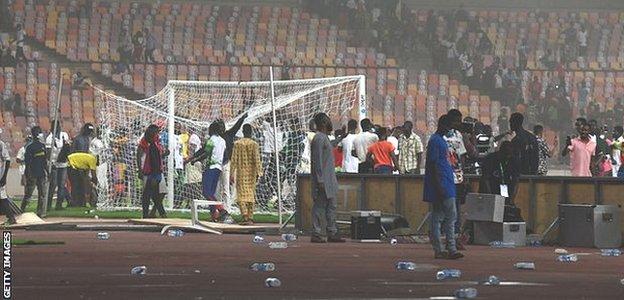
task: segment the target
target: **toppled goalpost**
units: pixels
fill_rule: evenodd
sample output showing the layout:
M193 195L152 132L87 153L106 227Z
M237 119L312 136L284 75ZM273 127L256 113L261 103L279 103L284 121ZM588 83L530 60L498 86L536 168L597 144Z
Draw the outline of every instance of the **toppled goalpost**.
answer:
M207 138L207 128L214 120L223 119L227 129L231 128L242 115L248 113L244 123L251 124L254 130L253 139L259 143L264 174L259 180L256 192L256 204L258 212L281 212L291 212L295 210L296 185L296 173L309 173L308 124L317 112L326 112L336 124L345 124L349 118L361 119L366 115L365 90L365 76L352 76L303 80L232 82L171 80L157 95L141 100L130 100L96 88L95 98L99 105L99 117L101 129L101 138L107 148L100 157L100 162L107 171L107 181L98 187L98 208L111 210L126 209L140 209L141 203L142 183L138 176L138 167L136 163L136 147L146 127L152 123L164 126L160 139L173 155L168 155L165 173L166 187L165 208L189 210L194 199L203 199L201 185L201 165L184 165L181 160L189 151L178 142L180 134L196 135L203 143ZM227 209L236 211L234 186L229 186L229 173L224 171L219 184L217 199L225 203ZM357 105L357 111L353 109Z

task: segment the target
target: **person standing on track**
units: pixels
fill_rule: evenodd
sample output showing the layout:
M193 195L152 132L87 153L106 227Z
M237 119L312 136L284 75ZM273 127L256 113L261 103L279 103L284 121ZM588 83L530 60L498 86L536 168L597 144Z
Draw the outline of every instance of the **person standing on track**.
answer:
M260 156L258 143L252 139L252 126L246 123L243 127L243 133L244 137L234 143L231 160L231 182L236 184L236 192L238 205L244 220L240 225L253 225L253 214L254 208L256 187L258 180L262 175L262 164Z
M457 218L456 203L456 190L454 182L454 172L448 158L450 154L448 145L444 138L451 128L449 118L446 114L439 118L437 131L430 138L427 146L425 172L423 195L423 200L431 204L432 209L431 216L431 241L434 251L434 257L437 259L459 259L464 255L457 251L454 233L455 223ZM448 252L443 249L441 238L441 226L446 236Z
M139 178L143 180L143 193L141 198L143 218L149 218L149 209L150 199L154 202L154 206L159 212L161 216L166 216L161 197L159 195L159 189L160 183L163 179L163 158L168 155L168 151L164 149L160 142L159 134L160 128L153 124L148 126L143 137L141 139L137 148L137 164L141 168L138 170Z
M328 136L332 131L332 126L331 121L325 113L319 113L314 116L314 120L316 127L316 133L311 143L311 164L312 186L312 197L314 203L312 209L313 233L311 239L312 243L336 242L334 243L346 242L338 235L338 229L336 225L336 214L337 202L336 198L338 185L335 173L332 149ZM326 221L326 228L327 240L322 233L322 218L324 217Z

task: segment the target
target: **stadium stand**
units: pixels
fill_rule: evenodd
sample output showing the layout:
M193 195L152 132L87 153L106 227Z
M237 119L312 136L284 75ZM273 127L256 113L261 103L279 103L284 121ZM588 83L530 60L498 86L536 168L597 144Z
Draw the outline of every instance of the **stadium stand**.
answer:
M451 107L457 107L465 114L492 125L495 132L502 105L480 90L469 86L461 77L449 72L413 67L375 47L363 47L352 39L357 29L336 20L316 14L299 5L247 5L220 3L137 2L66 0L42 3L30 0L17 0L12 5L16 23L23 23L27 34L34 44L42 45L71 62L84 65L117 85L107 88L126 87L141 95L155 95L170 79L207 80L262 80L268 78L268 66L275 66L277 78L305 78L362 74L367 75L367 91L370 115L374 122L388 126L415 119L417 130L428 133L433 131L437 116ZM492 51L483 56L483 69L492 64L497 57L510 66L517 65L519 45L527 43L527 69L521 73L521 92L524 99L529 97L529 83L534 76L538 76L544 93L550 83L563 81L572 101L574 115L579 113L577 102L580 83L585 82L590 89L590 98L599 103L602 110L612 109L616 100L624 93L624 45L622 41L622 26L624 13L520 10L467 10L471 21L441 22L434 30L443 36L451 32L468 32L467 39L473 43L478 35L468 28L477 24L492 42ZM7 128L20 128L11 125L40 123L45 128L48 124L59 68L53 62L28 63L27 68L4 69L1 75L5 98L17 91L25 95L25 106L31 108L23 118L3 109L2 122ZM95 107L97 101L88 89L76 90L67 86L63 91L63 122L72 129L82 122L96 119ZM567 38L578 42L578 37L566 37L569 26L574 26L576 33L582 27L587 28L587 54L577 59L567 59L559 76L544 64L542 59L549 49L568 54L562 47ZM137 61L128 61L128 71L120 53L133 42L133 36L146 28L156 40L155 63L145 63L142 55L136 56ZM426 30L429 18L447 15L444 11L412 10L412 25L419 32ZM23 140L21 129L12 129L2 135L9 134L14 142ZM21 86L15 82L29 82Z

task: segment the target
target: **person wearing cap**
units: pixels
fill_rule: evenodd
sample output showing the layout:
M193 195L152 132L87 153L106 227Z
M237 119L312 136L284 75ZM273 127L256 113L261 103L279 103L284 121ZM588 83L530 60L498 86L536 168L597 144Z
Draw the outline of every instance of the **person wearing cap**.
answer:
M90 188L89 178L87 172L84 170L73 168L69 168L69 177L71 184L71 201L69 206L76 207L81 206L85 208L89 194L89 186ZM72 154L77 153L89 153L91 141L95 135L95 129L94 125L90 123L86 123L83 127L79 135L74 138L71 149Z
M25 194L21 206L21 210L25 211L36 186L38 195L37 214L40 217L45 217L44 212L44 208L47 190L47 177L48 177L46 148L44 143L42 143L43 135L41 128L36 126L31 129L31 135L33 136L33 140L26 148L24 157L25 167L25 175L26 181Z

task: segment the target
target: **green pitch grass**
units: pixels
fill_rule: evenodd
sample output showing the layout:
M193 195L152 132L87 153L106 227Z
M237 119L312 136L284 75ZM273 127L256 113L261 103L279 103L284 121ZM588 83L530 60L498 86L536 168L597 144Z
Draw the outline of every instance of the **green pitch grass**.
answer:
M93 218L97 215L101 219L137 219L142 218L142 212L139 210L128 210L110 211L96 210L86 207L70 207L60 210L56 210L53 208L47 211L47 217L87 218ZM271 214L254 214L254 221L257 223L278 223L279 219L277 215ZM167 218L175 218L190 219L191 217L190 212L174 211L167 211ZM36 212L36 200L31 200L26 209L27 212ZM210 218L209 213L199 212L199 220L209 220ZM239 222L243 218L239 215L232 215L235 221ZM289 215L283 215L284 221ZM19 206L21 201L14 201Z

